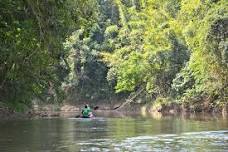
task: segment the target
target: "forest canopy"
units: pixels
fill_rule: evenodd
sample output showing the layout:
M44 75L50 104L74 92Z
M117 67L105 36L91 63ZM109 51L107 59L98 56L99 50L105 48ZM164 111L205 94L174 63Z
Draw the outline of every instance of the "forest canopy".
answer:
M126 98L134 94L145 102L152 102L160 98L182 103L208 102L213 106L226 104L228 99L228 2L224 0L110 0L48 0L44 1L26 0L9 0L0 2L0 56L0 102L9 105L29 105L34 97L45 101L58 102L66 99L72 102L78 102L82 100L99 101L107 101L119 98Z

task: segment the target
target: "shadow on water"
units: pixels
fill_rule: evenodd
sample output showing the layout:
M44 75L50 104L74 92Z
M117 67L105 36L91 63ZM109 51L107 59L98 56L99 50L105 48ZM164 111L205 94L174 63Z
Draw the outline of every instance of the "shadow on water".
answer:
M43 119L31 120L22 120L0 121L0 151L21 152L47 152L51 151L64 152L87 151L165 151L226 151L228 148L228 122L226 118L202 115L175 116L161 117L141 116L137 114L129 115L109 113L102 114L103 113L97 113L97 117L92 119L70 118Z

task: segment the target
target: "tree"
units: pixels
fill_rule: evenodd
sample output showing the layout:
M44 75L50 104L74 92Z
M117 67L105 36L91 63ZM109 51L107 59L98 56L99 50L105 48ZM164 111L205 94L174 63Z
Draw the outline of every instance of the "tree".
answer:
M60 94L60 88L61 82L57 71L60 70L60 61L64 59L65 52L62 49L62 43L68 33L82 25L86 26L87 22L91 22L95 15L91 1L74 1L68 0L64 1L60 0L54 1L53 0L43 1L28 0L22 1L0 1L0 37L1 41L0 52L0 102L10 105L16 106L20 104L29 104L35 96L42 98L44 94L49 94L54 91L54 94Z

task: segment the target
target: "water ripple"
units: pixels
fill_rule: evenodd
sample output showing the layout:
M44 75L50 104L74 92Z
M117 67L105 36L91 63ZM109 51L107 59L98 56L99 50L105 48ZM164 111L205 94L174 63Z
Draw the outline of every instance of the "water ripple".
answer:
M151 136L140 136L127 138L123 140L120 141L111 139L93 139L86 142L82 142L78 143L82 147L86 146L87 147L87 151L142 151L146 152L153 151L189 151L213 151L217 152L228 151L228 130L224 130L220 131L210 131L194 132L190 132L179 134L163 134Z

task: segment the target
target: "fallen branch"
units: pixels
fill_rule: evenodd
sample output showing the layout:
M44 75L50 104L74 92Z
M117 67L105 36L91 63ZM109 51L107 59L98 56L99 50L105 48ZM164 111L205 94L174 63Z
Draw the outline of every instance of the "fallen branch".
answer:
M128 99L126 99L126 102L123 103L120 106L116 107L113 110L117 110L117 109L123 108L126 105L134 101L134 99L144 91L144 88L141 89L134 94L133 94L133 97L131 97L129 96L129 98ZM131 98L129 99L129 98Z

